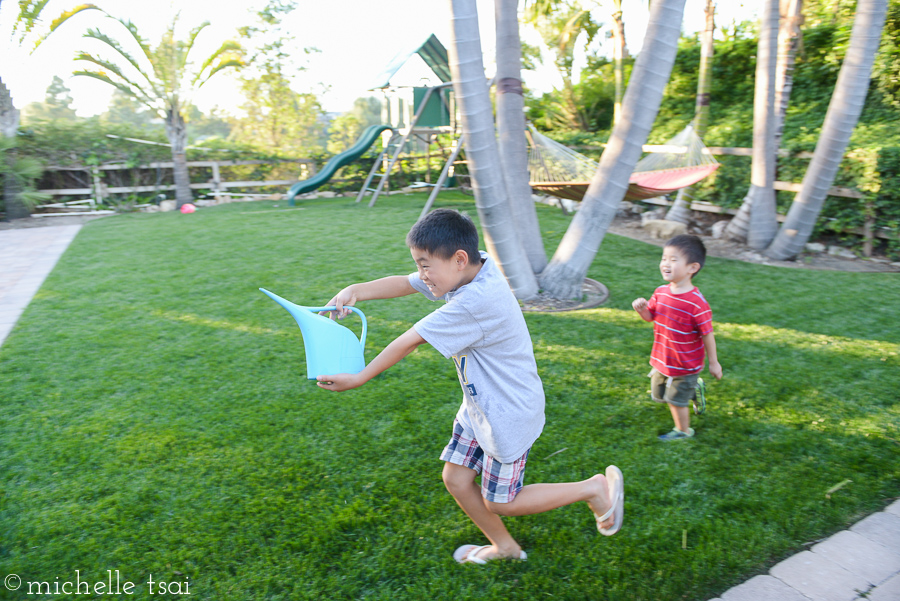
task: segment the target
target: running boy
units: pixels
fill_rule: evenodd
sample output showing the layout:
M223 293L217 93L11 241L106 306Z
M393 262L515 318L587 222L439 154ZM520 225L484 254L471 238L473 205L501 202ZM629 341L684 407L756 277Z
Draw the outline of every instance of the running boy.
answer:
M478 250L478 231L470 218L454 210L440 209L430 213L412 227L406 239L418 271L407 276L391 276L346 287L330 300L339 319L350 311L345 308L367 300L395 298L419 292L431 300L447 301L392 342L358 374L319 375L318 386L335 392L359 387L426 342L455 363L464 398L455 420L451 439L442 454L444 485L470 519L481 529L491 545L463 545L454 552L456 562L482 564L495 559L526 559L526 554L507 530L500 517L536 514L579 501L586 501L593 512L600 532L609 537L621 528L624 511L624 485L621 471L615 466L582 482L524 485L524 468L529 451L544 426L544 394L534 358L532 344L522 312L501 271L490 257ZM481 474L480 488L474 481Z
M709 371L717 379L722 379L722 368L718 361L712 323L712 312L706 300L692 282L692 278L702 269L707 252L700 238L690 235L679 235L668 241L664 247L659 269L667 284L657 288L649 301L643 298L633 300L633 307L645 321L654 322L654 341L651 353L651 396L654 401L668 403L674 422L673 430L658 437L662 441L684 440L694 436L694 430L690 426L689 404L693 401L695 411L699 416L705 409L705 385L698 375L704 368L705 357L709 357Z

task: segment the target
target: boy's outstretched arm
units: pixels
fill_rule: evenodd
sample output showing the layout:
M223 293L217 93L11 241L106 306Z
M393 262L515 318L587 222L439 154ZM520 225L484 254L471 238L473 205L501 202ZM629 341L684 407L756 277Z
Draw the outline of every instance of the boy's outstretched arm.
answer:
M711 332L701 337L704 344L709 362L709 372L719 381L723 376L723 370L717 359L717 352L714 334Z
M648 301L644 298L641 297L633 301L632 305L635 311L646 321L651 322L653 321L653 317L648 307Z
M389 276L376 280L353 284L343 289L330 300L326 306L336 306L336 310L331 313L332 320L336 316L341 319L351 312L344 306L352 306L361 301L394 298L417 293L406 276Z
M317 377L317 385L322 388L333 391L343 391L359 387L397 363L420 345L426 342L414 328L410 329L393 341L360 372L356 374L321 375Z

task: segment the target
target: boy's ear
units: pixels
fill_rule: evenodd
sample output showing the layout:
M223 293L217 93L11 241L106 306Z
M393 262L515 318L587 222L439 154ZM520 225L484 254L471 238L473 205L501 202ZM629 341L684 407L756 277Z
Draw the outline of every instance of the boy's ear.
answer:
M692 276L699 272L699 271L701 267L700 263L696 262L688 264L687 268L689 272Z
M463 249L459 249L453 254L453 259L456 263L459 268L464 268L468 265L469 261L468 255Z

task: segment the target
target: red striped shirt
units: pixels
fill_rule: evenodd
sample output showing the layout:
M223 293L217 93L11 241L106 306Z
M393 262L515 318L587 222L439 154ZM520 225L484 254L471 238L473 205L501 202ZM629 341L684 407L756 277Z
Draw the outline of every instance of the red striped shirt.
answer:
M703 369L705 362L705 347L701 337L713 332L712 312L707 302L697 288L683 294L672 294L667 284L656 288L647 306L654 320L654 341L651 355L650 364L665 376L679 376L698 373Z

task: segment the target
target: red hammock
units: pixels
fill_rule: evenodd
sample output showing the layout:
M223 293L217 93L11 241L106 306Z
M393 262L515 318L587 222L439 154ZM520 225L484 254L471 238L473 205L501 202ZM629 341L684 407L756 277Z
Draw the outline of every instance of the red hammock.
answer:
M714 172L720 165L716 163L689 167L657 171L633 173L630 178L629 186L624 199L631 201L641 200L665 195L695 184L699 182ZM583 200L589 186L590 182L531 182L532 188L556 197L579 201Z

